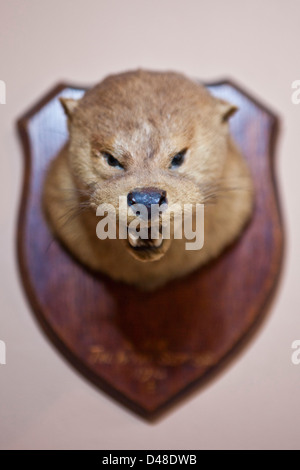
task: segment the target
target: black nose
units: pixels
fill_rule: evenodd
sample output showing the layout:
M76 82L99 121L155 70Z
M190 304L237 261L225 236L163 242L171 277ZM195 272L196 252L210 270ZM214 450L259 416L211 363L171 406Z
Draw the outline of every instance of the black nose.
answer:
M167 204L166 191L155 188L148 187L150 188L145 188L137 189L127 194L127 199L128 205L131 206L135 204L140 204L144 205L147 209L148 213L148 219L152 218L151 217L151 205L158 205Z

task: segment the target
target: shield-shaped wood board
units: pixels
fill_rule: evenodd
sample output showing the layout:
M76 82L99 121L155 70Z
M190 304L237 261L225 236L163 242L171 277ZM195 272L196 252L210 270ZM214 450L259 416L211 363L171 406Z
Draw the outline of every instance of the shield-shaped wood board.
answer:
M152 293L145 293L89 271L75 260L52 235L44 217L41 197L46 170L68 138L65 116L58 97L80 98L85 92L84 88L62 84L56 87L19 119L18 125L25 156L25 173L18 228L18 257L23 284L34 312L44 330L59 349L77 369L96 385L134 411L149 419L155 417L197 385L213 375L243 346L261 322L278 279L282 260L283 234L274 174L273 157L278 121L275 115L230 81L207 85L211 93L238 105L239 111L231 120L231 130L251 169L255 185L255 209L253 217L240 239L222 254L216 261L186 277L172 282Z

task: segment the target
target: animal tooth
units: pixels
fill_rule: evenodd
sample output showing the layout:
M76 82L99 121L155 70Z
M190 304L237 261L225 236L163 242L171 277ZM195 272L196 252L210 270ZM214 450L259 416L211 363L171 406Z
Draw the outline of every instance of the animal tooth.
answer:
M138 237L136 237L131 233L129 231L128 235L128 239L131 246L136 247L138 243Z
M161 238L157 239L154 239L153 241L153 245L157 248L161 246L162 244L163 239Z

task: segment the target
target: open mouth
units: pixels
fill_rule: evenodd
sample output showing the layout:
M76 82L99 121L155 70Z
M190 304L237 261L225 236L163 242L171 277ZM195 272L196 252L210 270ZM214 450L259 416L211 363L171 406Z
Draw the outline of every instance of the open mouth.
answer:
M159 229L158 237L154 238L151 238L151 227L149 227L147 231L149 236L145 239L145 235L142 239L135 231L128 230L128 242L132 250L139 252L155 252L161 248L163 244L164 240L162 234L162 228Z

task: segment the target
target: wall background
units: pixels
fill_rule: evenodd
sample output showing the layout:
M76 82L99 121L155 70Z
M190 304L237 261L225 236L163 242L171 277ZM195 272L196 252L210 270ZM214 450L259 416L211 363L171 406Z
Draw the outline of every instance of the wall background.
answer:
M0 105L0 172L1 176L0 195L0 338L7 344L7 365L0 367L0 449L180 449L300 448L299 435L300 408L299 404L300 368L291 363L291 342L300 338L299 292L300 260L299 176L300 172L299 137L300 107L291 103L291 83L300 77L299 49L300 35L300 3L296 0L254 0L250 2L211 0L62 0L0 0L0 78L7 83L7 105ZM277 153L277 172L280 184L287 239L285 269L270 315L250 345L225 372L155 425L147 424L99 392L71 369L40 331L30 311L19 282L15 258L15 224L22 180L22 152L14 128L15 119L58 81L63 80L81 84L92 84L110 73L138 67L177 70L208 81L230 76L263 101L282 117L282 127Z

